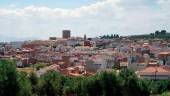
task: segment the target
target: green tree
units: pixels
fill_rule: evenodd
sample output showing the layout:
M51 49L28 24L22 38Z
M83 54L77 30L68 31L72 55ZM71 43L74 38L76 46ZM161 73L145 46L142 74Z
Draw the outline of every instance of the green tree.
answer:
M147 81L149 82L148 86L152 94L160 94L164 92L169 90L169 81L167 80L160 80L156 81L150 80L152 81Z
M154 38L155 34L154 33L150 33L150 37L153 38Z
M112 33L110 37L111 37L112 40L114 37L114 35Z
M166 30L161 30L160 34L161 32L161 35L165 35L166 34Z
M93 77L88 80L84 81L85 84L84 89L85 87L85 92L87 92L88 96L102 96L102 87L99 80L97 78Z
M23 72L19 72L21 73L18 73L18 79L20 90L19 91L19 95L17 96L31 96L32 94L32 87L28 77L28 74Z
M74 81L74 87L73 87L75 90L76 96L87 96L87 92L86 87L88 78L82 77L77 77L73 79Z
M89 88L88 91L91 94L91 96L101 96L102 93L102 87L99 80L96 79L94 80L89 81L92 83L88 83L91 84L91 89ZM91 89L93 89L92 91ZM94 90L94 91L93 91ZM94 95L93 95L94 94Z
M0 62L0 96L17 96L19 91L19 82L17 80L18 75L17 74L15 63L13 60L9 60L1 59Z
M120 84L114 72L102 72L98 74L97 77L100 82L101 85L99 86L102 86L102 91L104 96L121 96L121 89L119 84Z
M117 33L116 38L119 38L119 35Z
M160 33L157 29L155 32L155 35L159 35Z
M54 71L50 71L48 72L41 77L40 82L40 96L61 96L63 92L62 92L64 84L63 81L61 74L57 73L59 72Z
M146 82L141 81L140 83L139 80L136 75L132 70L124 69L125 70L121 70L120 74L119 72L119 77L121 84L122 89L123 87L123 95L126 96L149 96L150 92L149 93L149 89Z
M140 91L139 89L140 93L143 93L143 96L149 96L150 94L150 92L148 84L148 80L146 80L140 79L142 80L138 80L138 85L140 89Z
M74 96L76 93L76 87L78 83L78 82L75 78L65 77L66 79L66 81L64 85L63 91L63 95L66 96Z
M39 82L39 78L35 75L37 74L31 73L29 76L29 80L31 84L32 90L32 94L35 95L39 94L39 88L38 84Z

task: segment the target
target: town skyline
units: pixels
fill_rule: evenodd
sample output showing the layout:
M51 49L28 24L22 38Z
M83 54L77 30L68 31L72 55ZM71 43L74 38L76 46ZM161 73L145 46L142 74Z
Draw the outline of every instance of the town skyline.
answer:
M0 80L0 96L170 96L170 10L170 0L0 0Z

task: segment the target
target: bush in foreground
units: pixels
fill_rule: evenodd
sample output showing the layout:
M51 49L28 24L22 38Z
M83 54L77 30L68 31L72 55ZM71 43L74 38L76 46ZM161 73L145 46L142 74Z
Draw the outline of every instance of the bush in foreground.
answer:
M170 84L169 80L164 80L156 81L139 79L133 71L129 70L121 70L119 74L117 76L115 71L109 72L100 72L93 76L89 77L70 77L64 76L61 74L55 71L50 71L40 77L38 77L34 74L29 74L17 71L15 66L15 62L10 60L0 60L0 96L148 96L151 94L161 94L164 92L168 91L170 88ZM167 95L163 95L169 93L164 93L162 96L166 96Z

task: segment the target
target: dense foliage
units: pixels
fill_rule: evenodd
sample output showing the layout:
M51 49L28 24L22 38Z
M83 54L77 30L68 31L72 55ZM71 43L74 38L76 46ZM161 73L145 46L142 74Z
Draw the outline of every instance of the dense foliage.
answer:
M113 34L115 35L112 34L110 35L108 35L98 36L102 39L111 39L118 38L121 37L117 34Z
M152 39L157 38L165 40L169 40L170 36L170 32L169 34L166 30L157 31L159 30L155 31L155 33L146 34L140 35L134 35L130 36L130 38L135 39Z
M162 94L162 96L166 96L167 92L170 88L170 81L168 80L155 81L139 79L133 71L125 69L120 71L119 75L118 73L117 75L115 71L109 72L100 72L93 76L89 77L67 77L55 71L50 71L40 77L38 77L34 74L27 74L22 72L18 72L16 69L14 61L4 60L0 60L0 96L148 96L152 94Z

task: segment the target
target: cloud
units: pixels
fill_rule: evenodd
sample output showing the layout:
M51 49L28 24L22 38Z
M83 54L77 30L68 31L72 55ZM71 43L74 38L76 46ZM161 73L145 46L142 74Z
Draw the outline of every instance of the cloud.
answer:
M135 34L140 34L150 32L154 32L154 30L160 29L164 28L170 31L170 22L169 24L170 17L168 17L170 13L168 9L170 2L165 0L159 0L154 2L158 3L154 5L147 4L146 0L130 0L132 1L126 0L98 0L98 2L87 6L83 6L79 8L72 9L52 8L47 7L43 6L36 6L32 5L24 8L19 8L15 7L9 8L0 8L0 35L4 37L9 37L7 38L1 38L0 41L19 40L28 39L32 38L43 39L48 39L49 36L55 36L60 37L62 29L68 29L72 30L72 34L75 36L83 36L85 33L88 36L98 36L102 34L117 33L122 35ZM155 6L156 8L151 7Z

